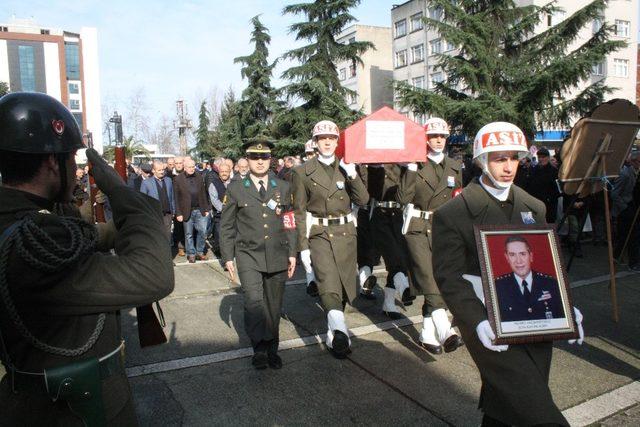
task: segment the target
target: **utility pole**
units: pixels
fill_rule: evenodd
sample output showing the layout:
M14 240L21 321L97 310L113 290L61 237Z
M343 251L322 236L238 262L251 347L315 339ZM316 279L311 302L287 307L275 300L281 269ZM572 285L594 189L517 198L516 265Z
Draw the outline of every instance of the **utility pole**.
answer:
M187 141L186 134L187 130L191 129L192 127L191 121L188 117L188 113L187 109L186 104L183 99L178 99L176 103L177 120L174 120L174 128L177 128L179 133L179 148L181 157L187 155Z

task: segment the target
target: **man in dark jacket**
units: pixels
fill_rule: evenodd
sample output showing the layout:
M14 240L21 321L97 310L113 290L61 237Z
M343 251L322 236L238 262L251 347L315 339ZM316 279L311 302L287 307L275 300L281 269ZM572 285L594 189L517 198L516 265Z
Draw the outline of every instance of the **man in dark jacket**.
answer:
M161 206L161 210L163 214L164 223L169 239L171 236L171 229L173 217L175 213L175 201L172 180L165 176L165 167L163 163L156 161L153 165L153 177L143 181L140 188L141 192L159 201Z
M95 227L76 216L54 214L55 204L70 201L75 180L75 151L83 146L81 133L73 116L61 103L45 94L16 92L0 98L0 171L4 180L0 190L0 267L0 294L0 356L6 372L0 383L1 425L54 425L75 426L86 425L131 426L137 424L130 388L124 368L124 349L120 332L120 309L149 304L171 293L174 285L173 267L163 228L158 202L126 186L118 174L92 148L86 151L97 186L110 199L115 227L115 255L97 252L102 242L97 238Z
M558 198L560 194L556 182L558 175L558 170L550 163L549 152L545 147L539 149L537 153L538 159L538 164L532 168L530 175L528 192L534 197L543 202L546 208L546 222L551 224L555 222L558 202Z
M210 207L204 185L204 179L200 172L195 171L195 162L189 158L184 159L184 172L178 175L174 180L174 189L176 209L176 219L184 225L186 254L189 262L193 263L197 260L206 260L208 257L204 254L207 223L207 218L210 213ZM196 240L194 243L194 228L197 233Z

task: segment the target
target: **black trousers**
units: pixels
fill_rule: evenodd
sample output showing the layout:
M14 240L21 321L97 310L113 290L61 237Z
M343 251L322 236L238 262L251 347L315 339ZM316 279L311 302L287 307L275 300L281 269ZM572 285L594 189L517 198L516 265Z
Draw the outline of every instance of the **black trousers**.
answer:
M244 293L244 313L245 331L251 340L254 351L275 353L278 349L279 339L279 327L284 289L284 285L288 275L286 270L274 273L266 273L251 269L243 269L239 264L238 274Z
M640 264L640 226L637 218L635 224L633 221L638 208L635 204L630 204L625 210L621 212L617 218L616 235L614 246L614 253L615 257L621 257L624 244L629 235L629 239L626 248L628 257L628 266L635 266Z

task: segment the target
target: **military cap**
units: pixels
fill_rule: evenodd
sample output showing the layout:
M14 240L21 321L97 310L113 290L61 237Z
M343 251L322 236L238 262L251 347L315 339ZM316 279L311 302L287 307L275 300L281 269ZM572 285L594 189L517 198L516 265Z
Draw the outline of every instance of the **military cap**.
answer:
M270 153L274 146L273 142L269 141L265 139L256 139L254 140L248 140L243 144L243 148L247 154L252 153Z
M537 151L537 155L540 156L550 156L550 153L548 149L544 147L542 147Z

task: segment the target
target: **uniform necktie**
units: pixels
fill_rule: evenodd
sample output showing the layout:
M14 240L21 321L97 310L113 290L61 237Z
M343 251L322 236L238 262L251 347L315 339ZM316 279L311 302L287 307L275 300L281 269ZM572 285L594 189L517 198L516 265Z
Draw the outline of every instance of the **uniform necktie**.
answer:
M260 187L259 189L259 193L262 198L264 198L266 195L266 190L264 184L265 183L261 180L258 181Z
M531 295L531 293L528 287L528 284L526 280L523 280L522 282L524 294L525 299L528 301L530 301Z

